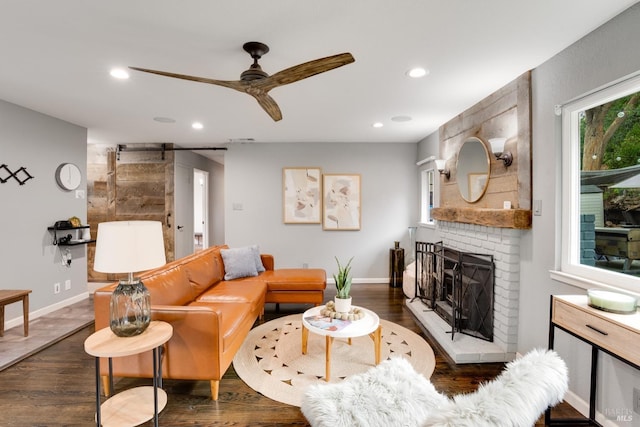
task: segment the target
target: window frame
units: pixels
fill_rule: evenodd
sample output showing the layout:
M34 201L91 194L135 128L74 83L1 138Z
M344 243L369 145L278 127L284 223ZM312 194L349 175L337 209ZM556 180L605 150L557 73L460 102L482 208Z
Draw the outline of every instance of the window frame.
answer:
M560 271L551 271L551 278L586 289L594 287L600 287L623 290L634 293L640 293L640 278L631 275L586 265L580 263L580 175L581 171L580 158L580 136L579 127L580 113L591 108L628 95L640 91L640 75L636 75L613 83L610 85L587 94L562 106L561 111L562 118L561 141L562 152L561 169L561 200Z
M436 172L433 161L430 161L431 165L432 166L420 169L420 213L419 211L420 219L419 224L422 226L431 227L435 227L435 220L432 216L431 210L436 206L437 195ZM431 195L431 203L429 203L430 197Z

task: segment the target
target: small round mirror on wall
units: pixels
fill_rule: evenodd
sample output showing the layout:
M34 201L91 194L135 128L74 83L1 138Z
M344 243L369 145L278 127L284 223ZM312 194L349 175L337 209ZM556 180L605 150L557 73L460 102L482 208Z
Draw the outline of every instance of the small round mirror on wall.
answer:
M488 185L490 169L490 160L487 148L483 141L476 137L472 137L465 140L458 153L456 169L456 180L461 197L466 201L472 203L477 202L484 194Z

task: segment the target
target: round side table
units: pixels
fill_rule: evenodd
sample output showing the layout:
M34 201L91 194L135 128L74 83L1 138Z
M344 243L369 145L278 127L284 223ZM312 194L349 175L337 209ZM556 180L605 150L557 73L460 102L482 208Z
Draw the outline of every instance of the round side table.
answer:
M162 385L161 353L163 344L171 338L173 331L172 326L168 323L160 321L152 321L149 326L142 334L131 337L118 337L107 327L95 332L86 339L84 345L85 352L95 357L96 381L96 426L135 426L154 418L154 426L158 427L158 414L165 406L167 402L167 396L165 391L161 389ZM113 392L113 376L111 366L111 358L129 356L149 351L153 351L153 387L145 386L129 389L110 397L102 404L100 393L100 357L109 358L109 380Z

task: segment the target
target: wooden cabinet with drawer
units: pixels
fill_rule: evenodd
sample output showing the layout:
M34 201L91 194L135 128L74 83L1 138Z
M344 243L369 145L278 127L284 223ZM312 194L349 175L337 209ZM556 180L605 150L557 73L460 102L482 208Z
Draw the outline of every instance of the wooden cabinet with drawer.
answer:
M602 351L635 368L640 370L640 314L636 312L632 314L615 314L593 308L588 305L588 297L584 295L551 296L550 324L549 329L549 348L553 349L554 344L555 328L561 329L592 346L589 414L588 425L601 425L595 421L595 404L596 394L598 353ZM554 425L547 410L546 419L546 425ZM567 420L562 420L557 423L567 425Z
M577 295L557 296L553 298L552 320L555 325L573 333L594 344L635 364L640 366L640 315L636 313L631 315L610 313L592 308L587 305L587 296Z

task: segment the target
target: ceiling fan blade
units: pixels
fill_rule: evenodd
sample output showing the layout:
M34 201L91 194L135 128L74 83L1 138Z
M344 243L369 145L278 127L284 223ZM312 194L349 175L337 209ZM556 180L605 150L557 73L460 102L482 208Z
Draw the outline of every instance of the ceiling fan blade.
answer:
M158 75L175 78L192 81L216 85L231 88L242 92L246 92L246 83L241 81L228 81L218 80L200 77L174 73L161 71L142 68L134 67L128 67L133 70L134 70Z
M254 82L267 92L276 87L292 83L354 62L355 60L349 52L322 58L297 65L278 72L260 81Z
M226 87L249 94L257 100L259 104L275 122L282 119L281 111L275 100L267 94L273 88L295 82L351 63L356 61L350 53L339 54L314 60L285 69L271 76L262 77L267 73L253 78L235 81L226 81L162 71L136 67L129 67L130 69L162 76ZM259 68L256 57L255 65ZM265 44L266 50L263 54L269 51Z
M225 81L174 73L135 67L128 68L139 71L163 76L198 82L211 84L231 88L253 96L274 121L278 121L282 119L282 114L280 109L273 98L270 97L265 90L255 85L256 81Z
M247 92L255 98L263 109L265 110L274 121L278 121L282 119L282 114L280 109L274 99L265 92L258 93L254 93L250 92Z

